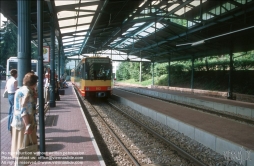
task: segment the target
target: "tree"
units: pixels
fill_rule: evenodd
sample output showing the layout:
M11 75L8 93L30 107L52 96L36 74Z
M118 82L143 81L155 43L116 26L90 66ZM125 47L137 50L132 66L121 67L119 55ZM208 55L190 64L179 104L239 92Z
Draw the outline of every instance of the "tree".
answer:
M16 57L17 55L17 28L12 22L8 21L7 20L4 24L4 26L1 30L2 38L0 45L1 50L0 55L1 58L0 63L1 65L6 66L6 62L8 58L12 56Z
M129 69L131 78L134 79L137 83L139 80L139 72L140 68L139 70L140 67L138 62L130 62L129 65L130 63L130 68Z
M123 62L121 63L120 63L119 67L116 73L117 80L125 80L130 79L130 74L129 70L130 70L129 62Z
M17 33L18 29L17 29L16 25L9 21L5 21L3 27L0 31L2 39L1 38L0 47L0 65L6 66L7 59L10 57L17 57ZM32 43L31 46L31 59L37 59L38 57L37 47Z

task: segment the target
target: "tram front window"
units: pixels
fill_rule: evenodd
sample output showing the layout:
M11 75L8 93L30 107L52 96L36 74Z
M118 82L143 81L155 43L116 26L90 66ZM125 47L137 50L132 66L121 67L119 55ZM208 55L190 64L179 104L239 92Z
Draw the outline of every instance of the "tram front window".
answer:
M86 74L87 72L88 74L86 78L89 80L110 80L111 78L111 68L110 64L102 63L95 63L87 70Z
M32 63L32 67L31 65L33 71L36 72L37 72L37 64L36 63Z
M13 69L17 69L17 62L10 62L9 65L9 71Z

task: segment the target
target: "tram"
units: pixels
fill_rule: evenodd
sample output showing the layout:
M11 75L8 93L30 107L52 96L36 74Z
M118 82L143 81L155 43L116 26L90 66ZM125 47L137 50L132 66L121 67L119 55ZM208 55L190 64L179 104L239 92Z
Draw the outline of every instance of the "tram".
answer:
M81 60L76 68L71 71L71 82L81 95L83 98L90 97L106 98L111 96L112 92L112 62L110 58L106 57L86 57Z

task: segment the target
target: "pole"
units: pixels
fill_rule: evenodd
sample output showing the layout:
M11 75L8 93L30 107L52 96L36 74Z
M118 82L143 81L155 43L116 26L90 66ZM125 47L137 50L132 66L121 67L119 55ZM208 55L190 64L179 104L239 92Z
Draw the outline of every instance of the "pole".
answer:
M170 86L170 59L168 62L168 86Z
M230 99L233 99L233 91L232 80L233 66L233 55L234 54L230 53L230 63L229 67L230 67L229 71L229 75L228 90L228 97L226 98Z
M194 74L194 56L192 56L191 62L192 60L192 65L191 78L191 90L193 90Z
M51 42L50 59L50 83L49 87L50 99L50 107L54 107L56 106L55 97L55 32L54 19L52 14L51 19L51 23L50 27L51 35Z
M154 62L152 62L152 85L154 85Z
M23 0L19 0L18 2L17 0L18 8L18 38L18 69L18 77L17 79L18 83L18 87L24 86L23 85L23 79L25 75L26 74L31 71L31 32L30 5L30 1Z
M37 0L37 25L38 43L38 77L39 75L38 84L39 103L39 122L40 140L40 156L45 156L45 151L46 153L45 146L45 130L44 111L44 99L43 86L44 88L43 81L43 40L43 1L39 0Z

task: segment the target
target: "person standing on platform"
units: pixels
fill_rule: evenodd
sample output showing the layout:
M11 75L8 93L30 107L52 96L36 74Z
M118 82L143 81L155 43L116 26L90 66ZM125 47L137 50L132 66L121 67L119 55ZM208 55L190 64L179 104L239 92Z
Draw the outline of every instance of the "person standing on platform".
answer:
M36 108L37 104L38 92L37 87L38 89L38 85L35 85L37 86L33 89L32 90L32 94L34 98L32 99L34 99L33 104L34 114L34 118L36 126L36 133L37 131L37 122L36 118L37 112ZM32 69L30 73L35 75L35 73ZM38 139L38 136L37 137Z
M35 75L31 73L28 73L24 76L23 81L23 86L16 91L14 99L14 115L13 120L11 124L12 128L12 134L11 151L11 155L14 159L16 157L16 153L18 149L23 147L23 143L25 134L31 134L33 144L37 144L36 127L34 116L35 110L34 112L33 105L34 99L33 90L36 86L37 84L38 76ZM26 147L29 143L29 139L27 139L25 143Z
M48 70L49 71L45 73L44 78L44 96L45 102L46 104L49 100L49 91L50 77L50 71Z
M59 89L60 87L59 83L57 79L58 78L56 74L55 79L55 97L56 101L60 101Z
M36 109L38 94L37 87L39 86L35 85L37 86L33 89L34 101L34 107L33 105L34 109ZM32 70L30 73L35 75L34 71Z
M10 80L9 78L6 84L5 89L7 89L8 93L8 99L10 107L9 106L8 119L8 131L12 132L11 131L11 124L13 117L13 113L14 99L14 95L17 89L17 79L16 81L17 75L17 71L16 69L12 69L10 72L11 76Z

